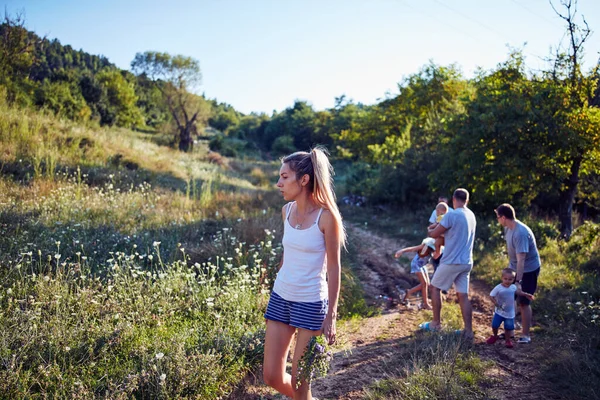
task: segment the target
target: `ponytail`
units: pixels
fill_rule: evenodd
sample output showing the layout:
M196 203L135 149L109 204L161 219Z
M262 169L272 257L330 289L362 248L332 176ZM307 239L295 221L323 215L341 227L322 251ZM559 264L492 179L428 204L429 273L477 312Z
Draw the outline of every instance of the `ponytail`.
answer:
M326 149L318 146L311 150L310 154L314 172L314 176L313 197L317 203L331 212L339 228L339 239L341 244L345 247L346 239L346 234L341 215L336 202L336 196L333 187L333 168L329 161Z
M334 218L335 222L339 228L339 240L342 246L346 246L346 232L342 220L341 214L337 205L336 198L333 188L333 168L329 161L327 152L325 148L318 146L308 152L297 152L287 156L282 159L282 163L288 163L291 170L295 172L298 179L308 173L310 180L308 187L311 189L314 201L320 206L330 211Z

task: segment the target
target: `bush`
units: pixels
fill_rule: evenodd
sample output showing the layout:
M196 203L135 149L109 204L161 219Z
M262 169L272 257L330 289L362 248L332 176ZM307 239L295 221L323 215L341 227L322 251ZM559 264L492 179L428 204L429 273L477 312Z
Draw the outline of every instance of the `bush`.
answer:
M570 265L585 265L598 257L598 253L600 250L600 225L587 221L583 224L575 229L566 247L567 258Z
M556 224L543 219L533 218L529 217L525 217L523 221L532 231L536 239L536 243L540 249L546 246L548 242L558 239L560 235L560 232Z

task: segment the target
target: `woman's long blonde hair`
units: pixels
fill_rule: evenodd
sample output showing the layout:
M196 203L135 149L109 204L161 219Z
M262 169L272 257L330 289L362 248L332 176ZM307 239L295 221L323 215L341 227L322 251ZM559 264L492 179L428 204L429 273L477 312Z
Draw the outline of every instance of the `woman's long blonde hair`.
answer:
M299 151L282 158L282 163L288 164L291 170L295 172L297 180L300 180L305 174L309 176L310 180L307 187L311 190L314 200L317 204L331 212L339 228L339 240L341 245L345 247L346 241L346 233L338 206L337 206L335 193L333 189L333 168L328 158L328 152L324 147L316 146L309 152Z

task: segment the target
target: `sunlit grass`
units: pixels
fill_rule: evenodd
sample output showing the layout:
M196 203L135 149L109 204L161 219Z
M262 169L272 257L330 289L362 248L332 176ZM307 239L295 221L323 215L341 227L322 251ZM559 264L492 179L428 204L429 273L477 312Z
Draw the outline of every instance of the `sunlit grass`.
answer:
M398 362L394 374L398 377L391 377L377 382L366 390L364 398L369 400L390 399L423 399L427 398L464 399L484 399L489 397L486 387L489 387L489 380L485 375L485 371L490 367L491 363L482 360L471 350L468 342L463 341L462 337L451 332L426 334L418 337L406 347L402 349L402 353L397 358Z
M269 248L257 246L237 246L242 251L206 263L189 265L183 261L167 265L160 263L159 243L155 244L151 266L141 266L135 254L115 253L98 274L93 274L84 260L62 262L59 257L46 261L27 254L17 265L2 265L4 286L0 294L0 357L6 368L0 370L0 389L9 399L40 396L67 397L77 394L85 397L100 393L109 398L140 396L175 398L217 398L239 379L241 373L261 360L264 326L262 314L268 291L267 268L273 268L274 259Z

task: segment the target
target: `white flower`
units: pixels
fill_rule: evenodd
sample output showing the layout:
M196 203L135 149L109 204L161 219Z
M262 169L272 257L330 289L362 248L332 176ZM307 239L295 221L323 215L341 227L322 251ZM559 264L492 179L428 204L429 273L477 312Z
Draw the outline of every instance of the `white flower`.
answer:
M50 277L48 276L44 276L43 280L44 278L44 282L45 280L46 282L50 281Z
M164 382L166 379L166 374L164 373L160 375L160 380Z
M153 243L153 247L156 247L160 245L162 243L159 241L154 241Z
M160 360L161 359L164 357L164 353L160 352L155 355L156 359Z

